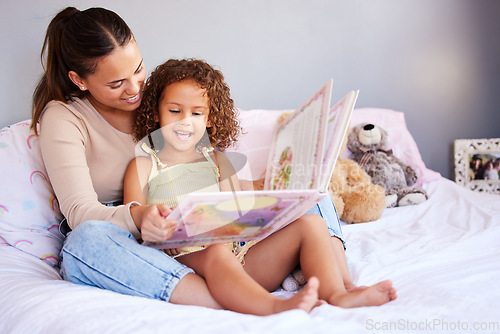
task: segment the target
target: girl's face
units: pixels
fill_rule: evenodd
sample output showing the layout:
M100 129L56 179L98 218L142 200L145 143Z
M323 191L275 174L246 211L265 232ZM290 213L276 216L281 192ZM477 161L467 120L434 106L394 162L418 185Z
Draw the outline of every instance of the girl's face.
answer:
M206 90L201 88L194 80L187 79L182 81L171 84L164 88L162 97L159 104L159 118L161 129L165 143L164 149L174 150L178 152L194 153L196 145L205 134L208 123L209 107L208 105L209 101L206 94Z
M98 61L96 71L85 78L78 78L81 82L75 82L70 73L70 78L81 88L90 92L89 99L98 111L134 111L139 105L141 101L141 93L146 75L146 71L139 51L136 43L133 39L124 46L116 49L110 54L104 57Z

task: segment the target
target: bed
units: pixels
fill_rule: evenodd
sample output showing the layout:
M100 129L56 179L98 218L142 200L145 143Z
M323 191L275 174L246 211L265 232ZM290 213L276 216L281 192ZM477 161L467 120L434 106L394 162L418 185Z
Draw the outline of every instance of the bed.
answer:
M310 313L294 310L270 316L260 317L194 306L176 305L73 284L62 280L55 266L58 260L58 251L63 241L57 230L57 223L61 216L43 166L37 138L30 133L28 120L0 130L0 172L3 178L0 196L0 333L221 333L225 332L264 333L344 333L409 331L418 332L434 331L449 332L500 332L500 287L498 281L500 274L500 196L468 190L426 168L417 147L406 126L403 113L386 109L364 108L354 110L351 126L363 121L373 122L388 130L394 153L417 170L420 184L429 193L429 200L418 205L385 209L381 218L373 222L343 226L347 247L346 255L352 276L356 284L367 285L390 278L398 291L398 299L382 306L347 309L326 305L319 306ZM239 113L246 132L235 150L246 154L253 165L245 170L255 176L261 172L265 163L263 159L274 122L282 110L246 110ZM279 289L273 293L285 297L293 293ZM262 123L262 118L268 120L265 127Z

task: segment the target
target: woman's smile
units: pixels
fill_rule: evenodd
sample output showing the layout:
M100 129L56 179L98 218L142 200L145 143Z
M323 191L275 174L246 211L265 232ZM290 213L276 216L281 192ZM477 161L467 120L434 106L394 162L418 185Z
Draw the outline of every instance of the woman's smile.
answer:
M130 104L134 104L140 102L141 98L141 93L139 92L138 94L132 97L128 98L125 98L121 99L128 103Z

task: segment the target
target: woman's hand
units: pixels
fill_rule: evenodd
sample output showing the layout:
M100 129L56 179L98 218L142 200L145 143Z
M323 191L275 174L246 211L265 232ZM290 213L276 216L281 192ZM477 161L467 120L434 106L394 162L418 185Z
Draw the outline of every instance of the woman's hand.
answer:
M173 234L177 227L177 222L174 220L169 220L165 219L172 210L167 206L162 204L156 205L148 205L131 207L131 214L137 226L141 232L141 237L143 241L160 242L168 240Z

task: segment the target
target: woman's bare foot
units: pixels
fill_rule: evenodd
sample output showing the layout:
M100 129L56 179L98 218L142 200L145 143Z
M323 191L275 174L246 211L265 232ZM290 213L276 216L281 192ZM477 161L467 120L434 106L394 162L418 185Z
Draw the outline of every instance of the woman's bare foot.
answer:
M315 277L311 277L306 285L297 293L289 299L281 300L277 301L274 308L275 313L293 309L301 309L309 313L313 308L321 304L318 298L319 280Z
M339 295L336 295L329 299L330 304L346 308L350 308L366 306L378 306L384 304L397 298L396 290L393 287L391 281L383 281L374 285L366 287L358 287L352 288L348 291Z

